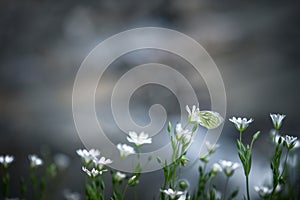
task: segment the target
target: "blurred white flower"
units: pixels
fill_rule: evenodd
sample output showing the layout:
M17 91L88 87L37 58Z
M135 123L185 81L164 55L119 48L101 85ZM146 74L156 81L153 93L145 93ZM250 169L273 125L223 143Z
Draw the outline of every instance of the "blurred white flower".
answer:
M100 159L95 158L93 161L93 162L98 169L102 170L104 165L108 165L112 163L113 161L110 159L106 159L105 157L101 157Z
M233 117L230 119L228 120L232 122L233 122L235 126L238 131L243 132L249 125L249 124L253 122L254 121L251 117L249 120L246 118L245 118L237 117L239 118Z
M60 153L58 155L57 153L54 157L54 161L57 166L60 170L64 170L69 167L70 163L70 159L67 155Z
M100 151L95 149L92 149L88 151L89 150L83 149L80 149L76 150L76 152L83 160L85 164L87 164L91 162L91 161L99 156L100 156Z
M0 162L6 169L14 160L14 156L10 155L1 155L0 158Z
M212 166L212 171L213 173L217 173L222 172L222 168L218 163L214 163Z
M262 186L255 186L254 189L259 195L262 199L263 198L267 197L272 193L272 189L268 187Z
M39 166L43 164L43 160L36 155L34 154L28 156L30 162L30 166L33 168Z
M98 175L102 175L103 172L108 170L98 170L94 168L91 169L93 170L89 170L84 166L82 166L82 170L89 176L93 178L97 177Z
M135 154L135 152L134 148L128 145L124 144L118 144L117 147L120 153L120 156L123 158L127 157L128 155Z
M222 170L225 174L225 175L229 177L232 176L235 170L240 167L240 164L238 163L224 160L220 160L219 163L222 168Z
M192 109L191 111L188 105L186 105L186 110L188 113L188 118L189 122L194 123L198 123L202 122L200 120L200 109L194 105L193 104Z
M169 199L176 199L181 198L181 196L185 194L183 193L185 192L179 191L174 190L170 188L166 190L162 190L160 191L166 194L171 198Z
M118 171L117 171L115 175L114 174L114 179L119 182L125 178L126 176L126 174L122 173Z
M218 144L213 144L215 145L212 144L208 141L206 141L205 144L209 153L210 154L214 153L216 149L221 145Z
M290 135L285 135L284 140L286 144L288 149L292 149L296 146L297 138L298 137L288 136Z
M286 117L286 115L278 114L270 114L270 116L271 118L275 129L279 130L279 128L280 128L282 124L282 120Z
M76 192L72 192L68 190L64 190L63 193L65 199L68 200L80 200L80 194Z
M178 123L176 126L175 130L176 134L176 139L179 141L183 142L185 144L190 142L192 137L192 133L191 131L187 129L183 129L181 123Z
M129 131L129 136L131 137L127 137L127 140L132 143L133 143L137 146L140 146L144 144L151 144L152 142L152 138L149 138L149 135L144 133L145 132L142 132L138 135L137 133L133 131Z

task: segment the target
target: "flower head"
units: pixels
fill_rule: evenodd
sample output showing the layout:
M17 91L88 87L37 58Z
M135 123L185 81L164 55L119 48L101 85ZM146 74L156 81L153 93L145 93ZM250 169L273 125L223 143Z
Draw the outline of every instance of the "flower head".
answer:
M184 192L182 191L177 191L170 188L166 190L162 190L160 191L166 194L171 198L169 199L178 199L182 197L180 196L184 195Z
M295 137L287 135L284 137L284 141L286 145L289 150L293 149L296 145L298 141L297 138L298 137Z
M95 149L90 149L89 151L86 149L78 149L76 152L83 160L85 164L89 164L92 160L96 158L100 155L100 151Z
M90 177L94 178L98 176L98 175L102 175L103 172L108 170L100 170L93 168L91 169L93 170L89 170L84 166L82 166L82 170Z
M127 156L135 153L135 152L134 148L128 145L124 144L118 144L117 147L120 152L120 156L123 158L127 157Z
M265 198L269 196L272 192L272 189L268 187L262 186L255 186L254 189L259 195L261 198Z
M183 129L181 123L178 123L176 126L175 133L176 131L176 139L181 142L185 144L189 143L191 141L192 137L192 133L191 131L187 129Z
M286 115L278 114L270 114L270 116L272 120L274 127L276 130L279 130L282 124L282 120L286 117Z
M138 135L136 132L132 131L130 131L129 134L130 137L127 137L127 140L132 143L133 143L137 146L140 146L144 144L151 144L152 142L152 138L149 138L149 135L144 133L145 132L142 132Z
M95 158L93 161L93 162L97 168L97 169L102 170L104 166L104 165L108 165L112 163L113 161L110 159L106 159L105 157L101 157L100 159Z
M249 120L246 118L245 118L237 117L239 118L233 117L230 119L228 120L232 122L233 122L235 126L238 131L243 132L249 125L249 124L253 122L253 120L251 117Z
M240 164L238 163L233 162L224 160L220 160L219 163L222 169L226 176L230 177L231 176L232 176L235 170L240 167Z
M30 166L33 168L34 168L43 164L43 160L36 155L34 154L28 156L30 162Z
M210 154L214 153L216 149L221 145L217 144L212 144L208 141L206 141L205 144L207 148L209 154Z
M200 109L194 105L192 106L192 110L190 109L188 105L186 105L186 110L188 113L188 118L189 122L194 123L200 123Z
M63 194L65 199L68 200L80 200L80 194L76 192L72 192L69 190L64 190Z
M114 176L114 180L116 180L118 182L122 181L126 176L126 174L122 173L118 171L117 171L115 175Z
M3 168L7 168L14 160L14 156L8 155L1 155L0 158L0 163L5 167Z

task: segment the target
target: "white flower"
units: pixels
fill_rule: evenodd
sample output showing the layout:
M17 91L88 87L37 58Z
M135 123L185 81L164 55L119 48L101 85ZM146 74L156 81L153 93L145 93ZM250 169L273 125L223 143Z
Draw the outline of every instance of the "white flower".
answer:
M1 155L0 158L0 162L6 169L14 160L14 156L8 155Z
M219 144L215 144L213 145L208 141L206 141L205 144L209 153L210 154L214 153L216 149L220 146Z
M70 163L70 159L67 155L59 153L60 154L56 154L54 157L54 161L56 165L57 165L59 169L64 170L69 167Z
M88 151L89 150L83 149L78 149L76 152L83 160L85 164L86 164L90 163L93 159L97 158L100 154L100 151L95 149L92 149Z
M88 170L86 167L82 166L82 170L89 176L93 178L94 178L99 175L101 175L104 171L108 171L106 170L98 170L94 168L91 169L93 170Z
M286 117L286 115L278 114L270 114L270 116L272 120L274 127L276 130L280 130L278 129L280 128L282 124L282 120Z
M68 200L80 200L80 194L76 192L72 192L68 190L64 190L63 194L65 199Z
M142 132L138 135L137 133L133 131L129 131L129 136L131 137L127 137L127 140L132 143L133 143L137 146L139 146L145 144L151 144L152 142L152 138L149 138L149 135L144 133L145 132Z
M222 168L222 169L226 176L230 177L231 176L232 176L235 170L240 167L240 164L239 163L235 163L230 161L222 160L220 160L219 163Z
M39 166L43 164L43 160L36 155L34 154L28 156L30 162L30 166L33 168Z
M296 146L297 138L298 137L294 137L292 136L286 135L284 139L284 140L286 144L288 149L292 149L293 148Z
M93 161L93 162L97 168L101 170L101 168L102 170L104 165L108 165L112 163L113 161L110 159L106 159L105 157L101 157L100 159L95 158Z
M189 122L194 123L199 123L201 122L200 117L200 109L194 105L193 104L192 109L191 111L188 105L186 105L186 111L187 111L189 115L188 116Z
M261 198L264 198L268 196L272 193L272 189L269 188L264 186L255 186L254 189L259 195Z
M251 117L249 120L246 118L245 118L237 117L239 118L233 117L230 119L228 120L232 122L235 124L236 129L242 132L248 127L251 122L253 122L253 120Z
M217 173L222 172L222 168L218 163L214 163L212 166L212 171L213 173Z
M126 174L122 173L118 171L117 171L115 175L114 176L115 180L119 182L119 181L123 180L126 176Z
M162 190L160 191L166 194L171 198L169 199L177 199L181 197L183 194L184 196L184 192L180 191L176 191L170 188L166 190Z
M176 139L183 142L185 144L190 142L192 137L192 133L191 131L187 129L183 129L181 123L178 123L176 126L175 133L176 131Z
M120 152L120 156L123 158L127 157L127 156L135 153L135 152L134 148L125 144L118 144L117 147Z

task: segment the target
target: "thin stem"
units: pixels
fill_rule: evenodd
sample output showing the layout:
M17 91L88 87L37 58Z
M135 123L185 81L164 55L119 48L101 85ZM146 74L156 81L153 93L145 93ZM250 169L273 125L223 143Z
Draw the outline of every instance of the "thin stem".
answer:
M241 143L242 141L242 131L240 131L240 138L239 139Z
M247 174L246 179L246 183L247 195L247 199L250 200L249 186L249 178Z
M134 189L134 199L137 200L138 199L137 196L137 188L135 184Z
M287 161L290 150L288 148L288 151L287 151L284 163L283 169L281 175L279 176L279 180L280 180L284 173L287 165Z
M124 199L125 195L129 185L127 183L126 185L122 195L122 199Z
M229 177L227 176L224 188L223 195L223 200L225 200L226 196L227 186L229 181Z

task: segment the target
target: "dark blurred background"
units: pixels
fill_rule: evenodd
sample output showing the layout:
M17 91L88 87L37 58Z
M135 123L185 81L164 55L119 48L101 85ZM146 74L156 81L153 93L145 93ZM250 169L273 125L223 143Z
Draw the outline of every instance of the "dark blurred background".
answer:
M247 131L250 135L257 130L262 130L262 136L255 146L251 183L259 185L270 178L269 170L270 146L268 142L269 129L273 128L268 113L282 113L287 115L282 128L283 132L295 136L300 136L299 120L300 84L299 50L300 42L300 4L296 2L274 1L253 1L249 2L235 1L222 2L217 1L177 0L157 0L147 1L133 0L119 1L115 0L91 1L62 0L56 3L52 1L32 1L0 0L0 154L13 154L17 160L12 166L14 186L11 191L12 198L18 196L18 178L27 173L28 167L27 154L47 151L53 156L58 153L66 154L70 159L71 164L57 184L49 199L62 199L62 190L67 189L83 193L84 176L81 172L80 160L75 153L75 149L84 147L76 132L72 116L72 89L76 73L87 54L100 42L112 35L131 28L150 26L170 28L184 33L195 39L206 49L217 65L223 77L227 95L227 116L220 142L222 150L213 157L217 159L226 159L238 161L235 151L235 139L237 135L232 124L228 122L228 117L239 116L253 117L255 120ZM145 174L139 186L139 190L144 190L145 199L153 199L153 193L157 192L161 183L162 171ZM210 103L205 85L199 87L200 106L209 109ZM127 58L127 62L119 62L121 67L112 68L108 74L112 76L132 67ZM239 185L242 193L244 188L241 176L236 175L232 187ZM167 108L178 112L176 100L172 100ZM140 101L148 104L152 102L146 97ZM107 84L110 88L114 83L107 78ZM150 99L152 90L145 88ZM189 174L196 174L196 169ZM220 175L220 181L225 180ZM242 169L238 173L242 176ZM153 184L154 179L157 184Z

